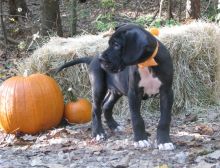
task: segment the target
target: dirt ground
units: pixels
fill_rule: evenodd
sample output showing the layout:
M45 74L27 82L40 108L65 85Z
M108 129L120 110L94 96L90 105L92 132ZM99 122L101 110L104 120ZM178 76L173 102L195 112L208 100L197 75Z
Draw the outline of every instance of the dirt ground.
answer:
M82 125L68 125L53 129L34 136L28 135L7 135L0 131L0 168L37 167L60 168L64 167L97 168L105 168L109 167L122 168L130 167L151 168L155 167L160 168L192 168L220 168L220 116L219 109L214 108L209 111L203 111L199 114L195 114L179 115L173 116L171 127L171 138L177 148L172 151L159 151L154 145L150 148L134 148L132 138L133 138L131 124L129 118L116 118L125 129L121 132L113 133L106 128L108 139L105 141L99 142L93 141L90 135L91 131L90 123ZM146 114L145 117L146 130L151 134L150 140L154 143L156 127L158 121L159 113L152 114Z
M124 127L123 131L119 133L110 132L108 128L105 126L108 137L107 141L99 142L92 141L90 123L82 125L67 125L32 136L30 135L8 135L0 130L0 168L23 168L27 167L52 168L74 167L85 168L106 168L110 167L119 168L133 167L148 168L186 168L190 167L195 168L220 168L220 107L210 107L205 109L198 109L196 113L188 114L179 114L173 116L171 127L171 138L177 148L172 151L159 151L153 144L151 148L136 149L133 145L133 135L129 117L123 118L116 116L116 120ZM0 46L0 84L9 77L16 75L16 62L30 55L32 51L22 50L15 45L11 45L6 47ZM9 36L19 41L23 41L30 45L32 38L32 34L37 32L37 25L39 25L39 2L31 0L27 2L31 10L33 15L32 19L24 24L13 23L7 24L10 30L19 30L17 31L10 31ZM94 6L91 10L92 1L84 6L84 13L78 26L79 31L85 33L95 31L89 27L91 22L85 14L92 11L91 17L96 17L102 11ZM151 135L150 139L154 143L156 128L159 117L159 112L153 113L145 114L145 118L146 129ZM131 1L127 1L130 3L130 8L124 8L123 11L127 13L126 18L138 13L132 13L127 10L142 11L138 14L143 14L147 11L140 3L138 7ZM62 16L64 28L64 32L68 32L67 16L65 13L65 7L61 5ZM149 4L143 4L151 9L157 7L156 1L149 1ZM4 11L7 13L7 6ZM37 44L38 48L42 44ZM43 41L37 41L40 43Z

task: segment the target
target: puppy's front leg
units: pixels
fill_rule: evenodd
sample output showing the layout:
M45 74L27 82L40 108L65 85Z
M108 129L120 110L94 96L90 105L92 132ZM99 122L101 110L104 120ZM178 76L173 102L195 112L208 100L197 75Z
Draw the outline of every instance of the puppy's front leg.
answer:
M159 123L157 129L157 140L158 148L161 150L173 150L174 148L174 146L170 139L170 134L169 136L170 131L171 113L172 106L173 102L173 92L171 87L168 87L162 86L160 90L160 110L161 114Z
M130 112L131 112L131 117L133 129L134 134L134 138L135 144L134 142L135 147L150 147L150 143L148 141L148 135L145 130L144 120L143 119L140 113L141 102L142 98L140 94L134 90L132 88L129 92L128 96Z

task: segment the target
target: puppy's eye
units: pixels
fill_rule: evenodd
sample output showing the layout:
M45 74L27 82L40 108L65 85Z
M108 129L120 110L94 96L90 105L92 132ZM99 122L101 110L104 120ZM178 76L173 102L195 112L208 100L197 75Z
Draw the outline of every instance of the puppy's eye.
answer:
M113 45L115 49L120 49L121 46L120 46L118 42L113 42Z

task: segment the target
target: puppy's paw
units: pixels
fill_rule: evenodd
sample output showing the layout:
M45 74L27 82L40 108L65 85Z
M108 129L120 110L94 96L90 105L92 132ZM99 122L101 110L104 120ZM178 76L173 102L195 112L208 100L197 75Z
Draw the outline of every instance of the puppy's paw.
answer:
M106 136L103 134L97 134L96 137L93 138L94 141L102 141L106 139Z
M137 142L134 142L134 147L137 148L146 148L144 147L150 148L151 146L151 144L149 140L141 140Z
M173 143L170 142L170 143L159 144L158 147L159 150L174 150L175 149L175 145L174 147Z
M117 126L114 130L114 132L123 132L124 131L124 127L120 126Z

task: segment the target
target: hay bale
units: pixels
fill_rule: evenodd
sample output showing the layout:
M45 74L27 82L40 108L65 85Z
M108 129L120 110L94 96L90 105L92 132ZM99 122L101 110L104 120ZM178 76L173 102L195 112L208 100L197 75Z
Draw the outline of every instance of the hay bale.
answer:
M107 46L109 37L104 37L102 33L98 35L87 35L77 36L74 38L65 38L55 37L51 38L49 42L45 44L40 48L35 51L30 57L18 63L18 74L22 75L26 69L30 75L37 72L46 73L51 69L56 68L64 63L77 57L94 56L100 54ZM68 88L71 87L73 88L73 94L79 97L84 97L91 98L91 89L88 76L87 65L82 64L64 70L57 75L58 76L53 76L58 82L61 87L64 94L66 100L69 99L67 92Z
M214 24L202 22L195 22L188 25L178 26L170 28L162 28L159 38L168 48L173 58L175 72L173 89L174 87L175 100L173 108L175 112L186 110L188 111L197 106L208 106L214 103L218 94L213 94L216 90L220 91L220 87L217 87L217 81L220 81L219 77L216 76L217 60L218 56L220 58L218 49L220 42L220 32L218 27ZM102 53L102 52L107 46L108 37L104 38L102 34L98 35L85 35L74 38L53 38L45 45L34 52L32 56L18 65L21 73L26 69L28 69L30 73L41 72L47 72L50 68L55 68L67 61L73 59L73 57L92 56ZM89 84L87 69L86 65L79 65L77 66L68 68L68 70L62 71L59 75L54 77L59 83L62 88L65 95L67 95L67 89L72 86L74 94L80 97L86 97L91 98L91 88ZM120 100L115 109L119 113L123 115L127 114L128 110L127 100L125 99ZM147 107L154 107L156 102L151 99L143 103L143 111L152 109ZM157 106L159 101L156 101ZM218 72L220 74L219 69Z
M215 78L216 76L215 80L216 82L215 89L215 96L214 94L216 101L216 102L219 106L220 104L220 47L217 48L217 54L216 52L217 56L217 60L216 73Z
M161 31L160 39L168 48L173 58L174 68L175 69L174 84L175 102L174 106L177 111L183 109L190 110L194 106L203 106L211 105L217 101L216 94L214 94L215 86L219 85L216 79L217 58L219 57L219 52L218 50L220 42L220 30L218 26L212 23L198 22L194 22L188 25L177 26L170 28L163 28Z
M22 60L22 62L18 64L19 72L23 73L24 70L28 70L30 74L31 73L40 72L44 73L48 71L50 68L54 68L75 57L92 56L99 54L106 48L107 44L108 38L103 38L102 34L98 35L90 35L78 36L74 38L68 38L52 37L49 42L44 45L33 53L31 57L26 59L24 63Z

